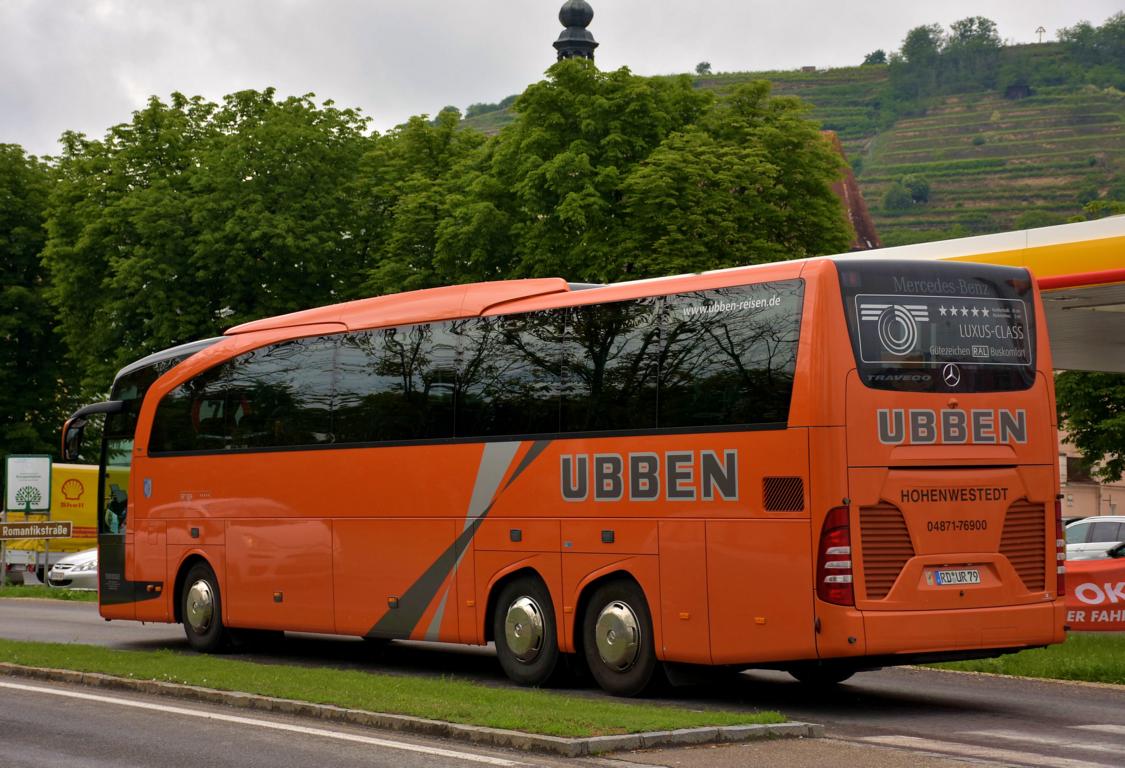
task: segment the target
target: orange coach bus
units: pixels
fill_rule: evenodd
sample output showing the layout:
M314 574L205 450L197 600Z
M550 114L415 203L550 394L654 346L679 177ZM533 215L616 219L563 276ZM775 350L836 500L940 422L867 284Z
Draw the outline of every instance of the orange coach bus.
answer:
M614 695L644 691L664 663L786 669L801 681L837 682L860 670L901 663L991 656L1064 640L1055 406L1043 310L1033 278L1025 269L964 263L851 258L821 258L601 286L535 279L447 287L357 301L254 322L138 361L118 373L108 402L83 408L64 427L64 453L73 453L89 415L105 412L102 467L130 467L127 487L102 482L99 609L104 618L183 623L192 647L215 652L242 630L293 631L494 645L505 673L522 684L547 684L566 653L583 657L597 683Z

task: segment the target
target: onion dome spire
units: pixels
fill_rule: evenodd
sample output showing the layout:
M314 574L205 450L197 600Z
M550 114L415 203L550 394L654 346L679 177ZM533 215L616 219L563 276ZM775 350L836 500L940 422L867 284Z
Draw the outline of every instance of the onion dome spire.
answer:
M593 18L594 12L591 6L584 0L566 0L559 13L559 21L565 28L553 45L558 52L558 60L579 57L594 60L594 51L599 45L587 29Z

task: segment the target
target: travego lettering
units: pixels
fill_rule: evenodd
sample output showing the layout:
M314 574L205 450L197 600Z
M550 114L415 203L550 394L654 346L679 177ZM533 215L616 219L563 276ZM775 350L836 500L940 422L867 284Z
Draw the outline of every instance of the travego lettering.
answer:
M918 445L949 444L1004 444L1013 443L1024 444L1028 442L1027 416L1025 410L991 409L976 409L969 411L958 409L946 409L939 411L924 409L880 409L877 413L877 428L880 442L887 445L911 444Z
M628 501L681 501L712 500L737 501L739 497L738 478L738 451L732 448L719 451L671 451L664 453L641 452L624 455L611 453L563 455L560 461L561 494L565 501L579 502L591 499L599 502Z

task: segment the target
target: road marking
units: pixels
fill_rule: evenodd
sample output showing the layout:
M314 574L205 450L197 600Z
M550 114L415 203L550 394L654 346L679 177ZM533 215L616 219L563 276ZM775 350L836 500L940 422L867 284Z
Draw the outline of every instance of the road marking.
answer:
M1031 734L1025 732L1001 730L984 730L976 731L959 732L960 735L967 735L1045 745L1074 750L1080 750L1111 753L1121 755L1121 747L1063 738L1056 738Z
M1059 757L1052 757L1035 753L978 746L967 744L905 736L874 736L859 738L860 742L876 744L945 755L956 755L988 760L998 761L1006 765L1017 764L1039 768L1115 768L1114 764L1096 763Z
M1121 735L1125 736L1125 725L1105 724L1094 724L1090 725L1070 726L1073 728L1083 730Z
M5 682L0 682L0 688L5 688L160 712L282 731L389 748L504 767L520 766L524 764L505 759L370 737L344 732L293 725L258 719L209 712L205 711L91 694Z

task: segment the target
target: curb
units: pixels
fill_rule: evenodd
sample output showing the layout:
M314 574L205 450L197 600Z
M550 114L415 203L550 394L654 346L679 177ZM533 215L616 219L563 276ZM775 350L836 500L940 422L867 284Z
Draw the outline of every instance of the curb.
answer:
M991 672L947 669L914 665L904 665L901 669L907 669L925 672L934 672L943 674L993 678L1003 680L1010 680L1093 688L1119 691L1125 689L1125 683L1113 683L1057 678L1038 677Z
M818 738L824 735L823 725L799 722L765 725L722 726L583 738L565 738L432 720L404 715L377 713L334 706L157 681L136 680L95 673L29 667L8 663L0 663L0 675L19 677L140 693L236 707L246 709L371 727L432 737L452 739L478 745L575 757L630 750L738 742L771 738Z

